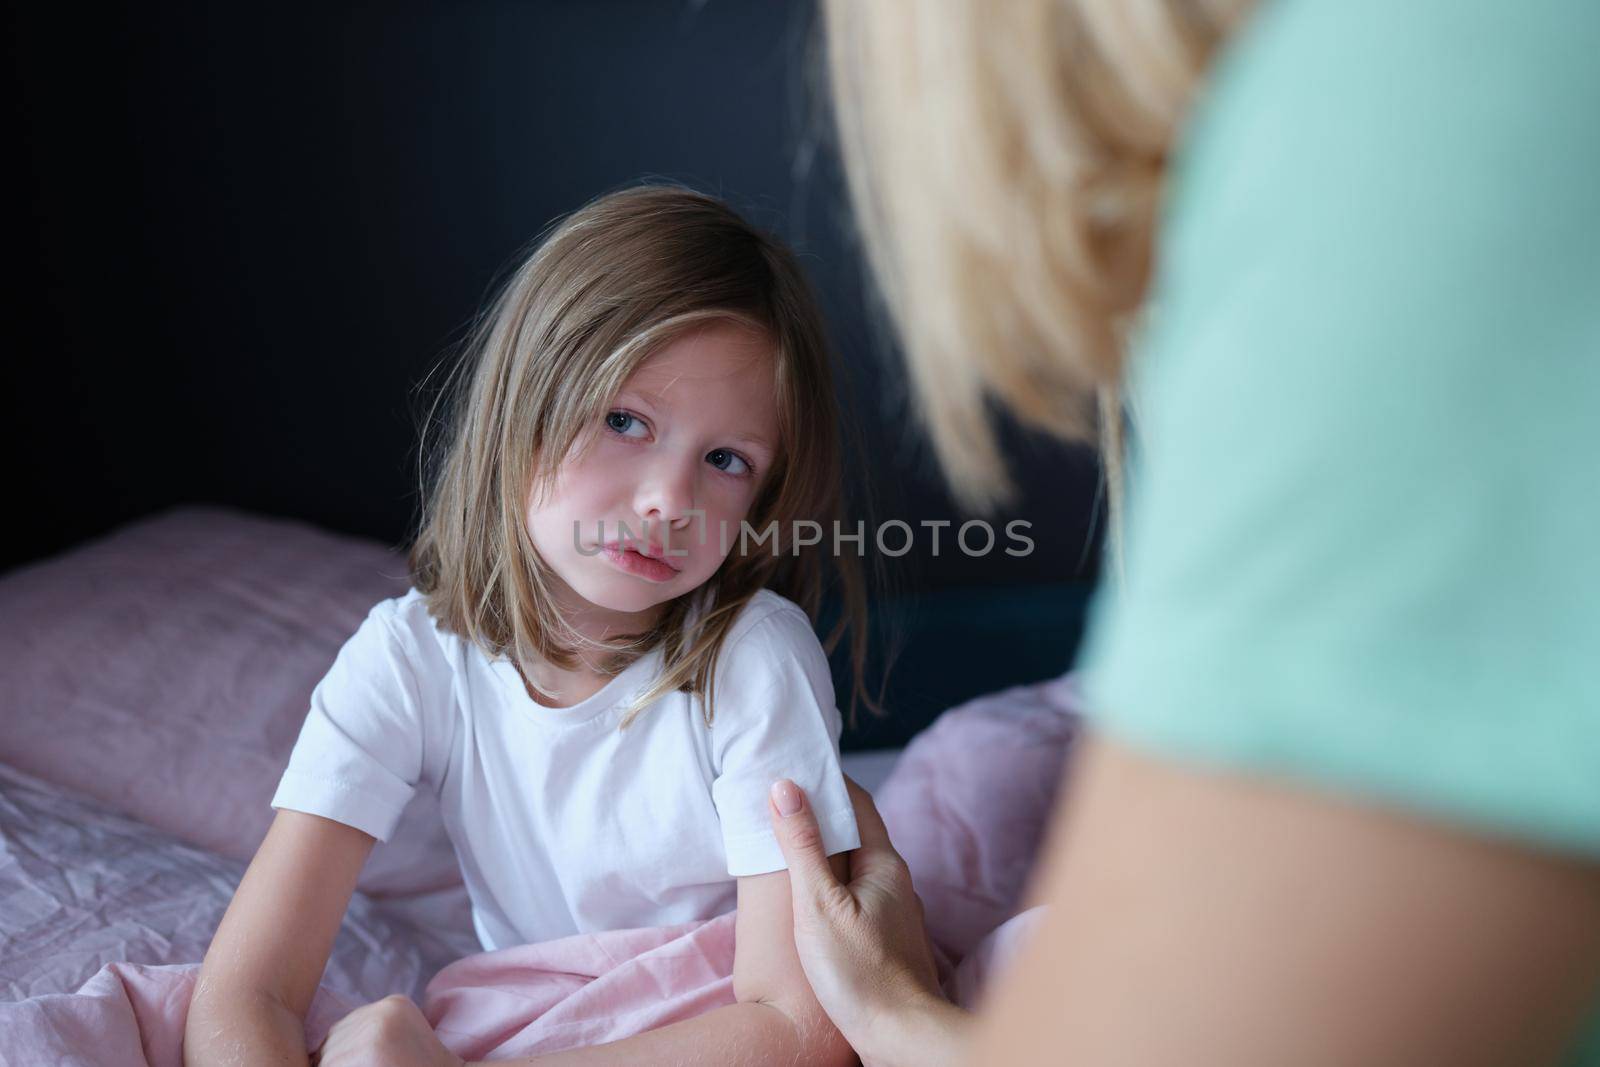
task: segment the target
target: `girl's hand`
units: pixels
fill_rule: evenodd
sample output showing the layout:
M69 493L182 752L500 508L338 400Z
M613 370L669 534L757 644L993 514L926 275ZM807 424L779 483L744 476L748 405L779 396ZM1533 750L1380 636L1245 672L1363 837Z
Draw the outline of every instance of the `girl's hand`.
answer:
M445 1048L416 1004L407 996L396 994L356 1009L336 1023L310 1059L311 1067L465 1067L463 1060Z

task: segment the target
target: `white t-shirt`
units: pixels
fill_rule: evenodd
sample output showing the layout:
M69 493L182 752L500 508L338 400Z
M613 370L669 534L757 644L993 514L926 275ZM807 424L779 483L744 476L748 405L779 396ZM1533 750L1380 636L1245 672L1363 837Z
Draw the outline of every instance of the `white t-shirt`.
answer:
M803 610L767 589L752 597L728 633L718 662L713 724L705 726L700 697L676 691L648 706L625 731L617 726L631 699L658 677L661 650L639 658L592 696L571 708L546 708L531 699L509 658L489 659L477 646L435 625L420 591L377 603L312 693L310 710L271 804L334 819L386 841L416 789L435 790L471 896L476 934L487 951L584 932L672 924L714 917L735 907L735 877L785 869L767 814L772 780L788 776L807 790L829 855L859 847L858 833L839 763L840 720L825 654Z

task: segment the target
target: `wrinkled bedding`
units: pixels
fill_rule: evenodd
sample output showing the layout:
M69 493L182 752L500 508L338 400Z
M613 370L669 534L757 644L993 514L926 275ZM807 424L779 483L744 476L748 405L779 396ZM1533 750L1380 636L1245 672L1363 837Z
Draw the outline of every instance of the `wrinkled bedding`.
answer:
M731 974L734 944L734 915L730 913L705 922L573 937L470 956L444 968L428 986L418 1003L445 1047L465 1060L505 1059L602 1044L652 1030L734 1002ZM114 963L99 971L76 995L39 997L15 1004L0 1004L0 1060L21 1063L69 1063L86 1067L122 1067L129 1064L182 1067L182 1033L199 964L152 966ZM958 1001L971 1008L991 972L1004 967L1041 914L1038 908L1010 919L957 968L950 983ZM317 1047L334 1023L363 1002L339 994L324 981L308 1011L304 1032L308 1049Z
M246 865L194 847L128 817L110 812L88 799L0 763L0 1002L76 991L108 963L131 960L152 963L201 960ZM396 992L416 996L438 969L458 956L458 946L387 917L370 899L356 893L335 944L323 982L342 994L368 1001Z
M906 861L925 906L926 920L934 945L956 960L966 956L980 940L1016 912L1044 842L1047 824L1080 721L1081 695L1074 675L986 694L943 714L909 744L875 798L893 842Z
M195 847L129 817L105 809L89 797L0 764L0 1003L76 991L107 964L126 962L157 965L201 960L247 864ZM323 983L342 996L364 1003L398 992L420 1000L427 981L447 963L482 951L475 939L458 932L468 924L464 887L433 896L376 901L361 892L354 894L333 949ZM882 755L847 760L847 769L872 789L888 772Z
M0 1064L179 1064L190 989L207 945L273 815L267 803L301 724L310 690L371 603L404 589L405 560L383 545L284 520L210 507L183 507L130 524L104 538L0 577L0 676L7 686L0 715ZM731 1000L731 917L679 927L614 932L482 954L471 930L465 889L435 801L424 794L409 806L394 839L375 848L362 874L305 1025L311 1045L352 1008L398 992L416 1000L449 1046L468 1059L496 1058L608 1041L685 1018ZM1026 934L1037 913L1017 914L1076 724L1075 691L1067 678L992 694L947 712L900 753L847 754L846 770L873 791L922 896L949 994L970 1005Z
M376 541L337 535L304 523L212 507L182 507L131 523L93 542L0 576L0 678L5 685L0 722L0 762L93 799L208 852L248 863L274 817L269 803L309 707L309 694L373 604L407 589L405 559ZM439 893L463 882L435 794L419 790L390 839L373 847L357 887L377 899Z
M188 1005L200 961L245 866L185 843L69 791L0 765L0 995L0 1063L179 1066ZM449 1049L467 1059L504 1058L596 1044L631 1036L732 1002L733 915L700 923L581 936L483 954L396 918L362 893L355 894L304 1028L311 1048L343 1014L393 992L413 997ZM1075 719L1071 688L1060 681L998 693L949 712L900 756L877 792L924 899L949 995L970 1007L1026 938L1039 912L1016 913ZM885 758L846 764L871 786L886 770ZM985 768L1007 768L1005 790L977 789Z

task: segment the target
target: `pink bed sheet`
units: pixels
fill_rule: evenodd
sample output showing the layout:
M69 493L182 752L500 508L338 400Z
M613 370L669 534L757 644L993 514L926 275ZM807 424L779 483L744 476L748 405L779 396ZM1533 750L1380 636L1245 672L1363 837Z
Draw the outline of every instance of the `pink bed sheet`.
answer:
M732 1003L733 914L700 923L572 937L467 957L445 968L429 984L419 1004L445 1047L467 1060L505 1059L602 1044L652 1030ZM75 996L46 996L0 1007L0 1060L9 1063L68 1063L85 1067L181 1067L183 1033L198 964L151 966L117 963L100 970ZM958 968L952 981L958 1000L970 1008L991 972L1004 967L1038 917L1037 909L1013 918L992 934ZM316 1047L337 1020L364 1002L338 994L324 982L308 1011L304 1032L308 1049Z
M305 694L362 611L394 580L393 556L380 547L301 526L213 509L181 509L128 528L92 546L0 579L0 616L28 621L29 639L0 656L11 712L0 723L0 1064L177 1064L193 975L269 816L264 804L303 713ZM683 927L609 933L481 954L470 934L465 893L436 812L413 804L411 836L376 850L343 924L305 1030L313 1045L348 1010L395 992L414 997L451 1047L467 1058L496 1058L608 1041L676 1021L731 1000L732 927L729 916ZM948 712L909 746L879 791L880 806L927 905L930 931L947 962L947 991L970 1004L1026 935L1035 915L1015 916L1077 721L1071 678L994 694ZM99 670L85 671L75 649L97 648ZM194 661L216 665L197 677Z
M4 713L0 715L0 762L68 788L208 852L248 862L275 817L269 803L305 717L311 691L373 604L407 589L405 558L376 541L332 533L301 522L216 507L185 506L133 522L87 544L0 576L0 677L5 683ZM435 795L419 790L390 839L373 848L358 887L375 898L401 899L456 888L463 883Z
M987 934L1017 912L1043 845L1046 829L1081 720L1081 695L1074 674L987 694L948 711L914 738L875 797L891 838L906 861L925 907L928 928L937 948L960 960Z
M161 964L201 960L246 865L193 846L69 790L0 764L0 1002L76 992L107 965L132 960ZM365 1002L396 992L416 996L443 965L478 947L397 921L363 893L356 893L338 934L323 981L330 989ZM0 1056L0 1063L43 1064L53 1060Z

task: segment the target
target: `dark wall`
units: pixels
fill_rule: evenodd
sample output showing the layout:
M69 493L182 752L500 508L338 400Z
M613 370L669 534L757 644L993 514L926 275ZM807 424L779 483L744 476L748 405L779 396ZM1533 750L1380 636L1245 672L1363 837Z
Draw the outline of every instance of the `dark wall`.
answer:
M234 5L33 5L9 10L13 174L24 184L15 206L11 416L14 498L30 501L0 564L14 566L178 501L208 501L290 516L396 543L405 539L414 507L416 388L520 249L550 222L597 194L644 177L669 177L718 194L798 247L823 296L867 445L858 458L884 517L957 519L906 409L897 358L880 351L815 83L814 13L810 4L623 2L268 7L247 10ZM1028 558L917 553L898 568L911 587L1020 586L1093 577L1097 555L1091 529L1097 470L1087 455L1018 435L1018 476L1027 496L1011 515L1031 520L1038 549Z

